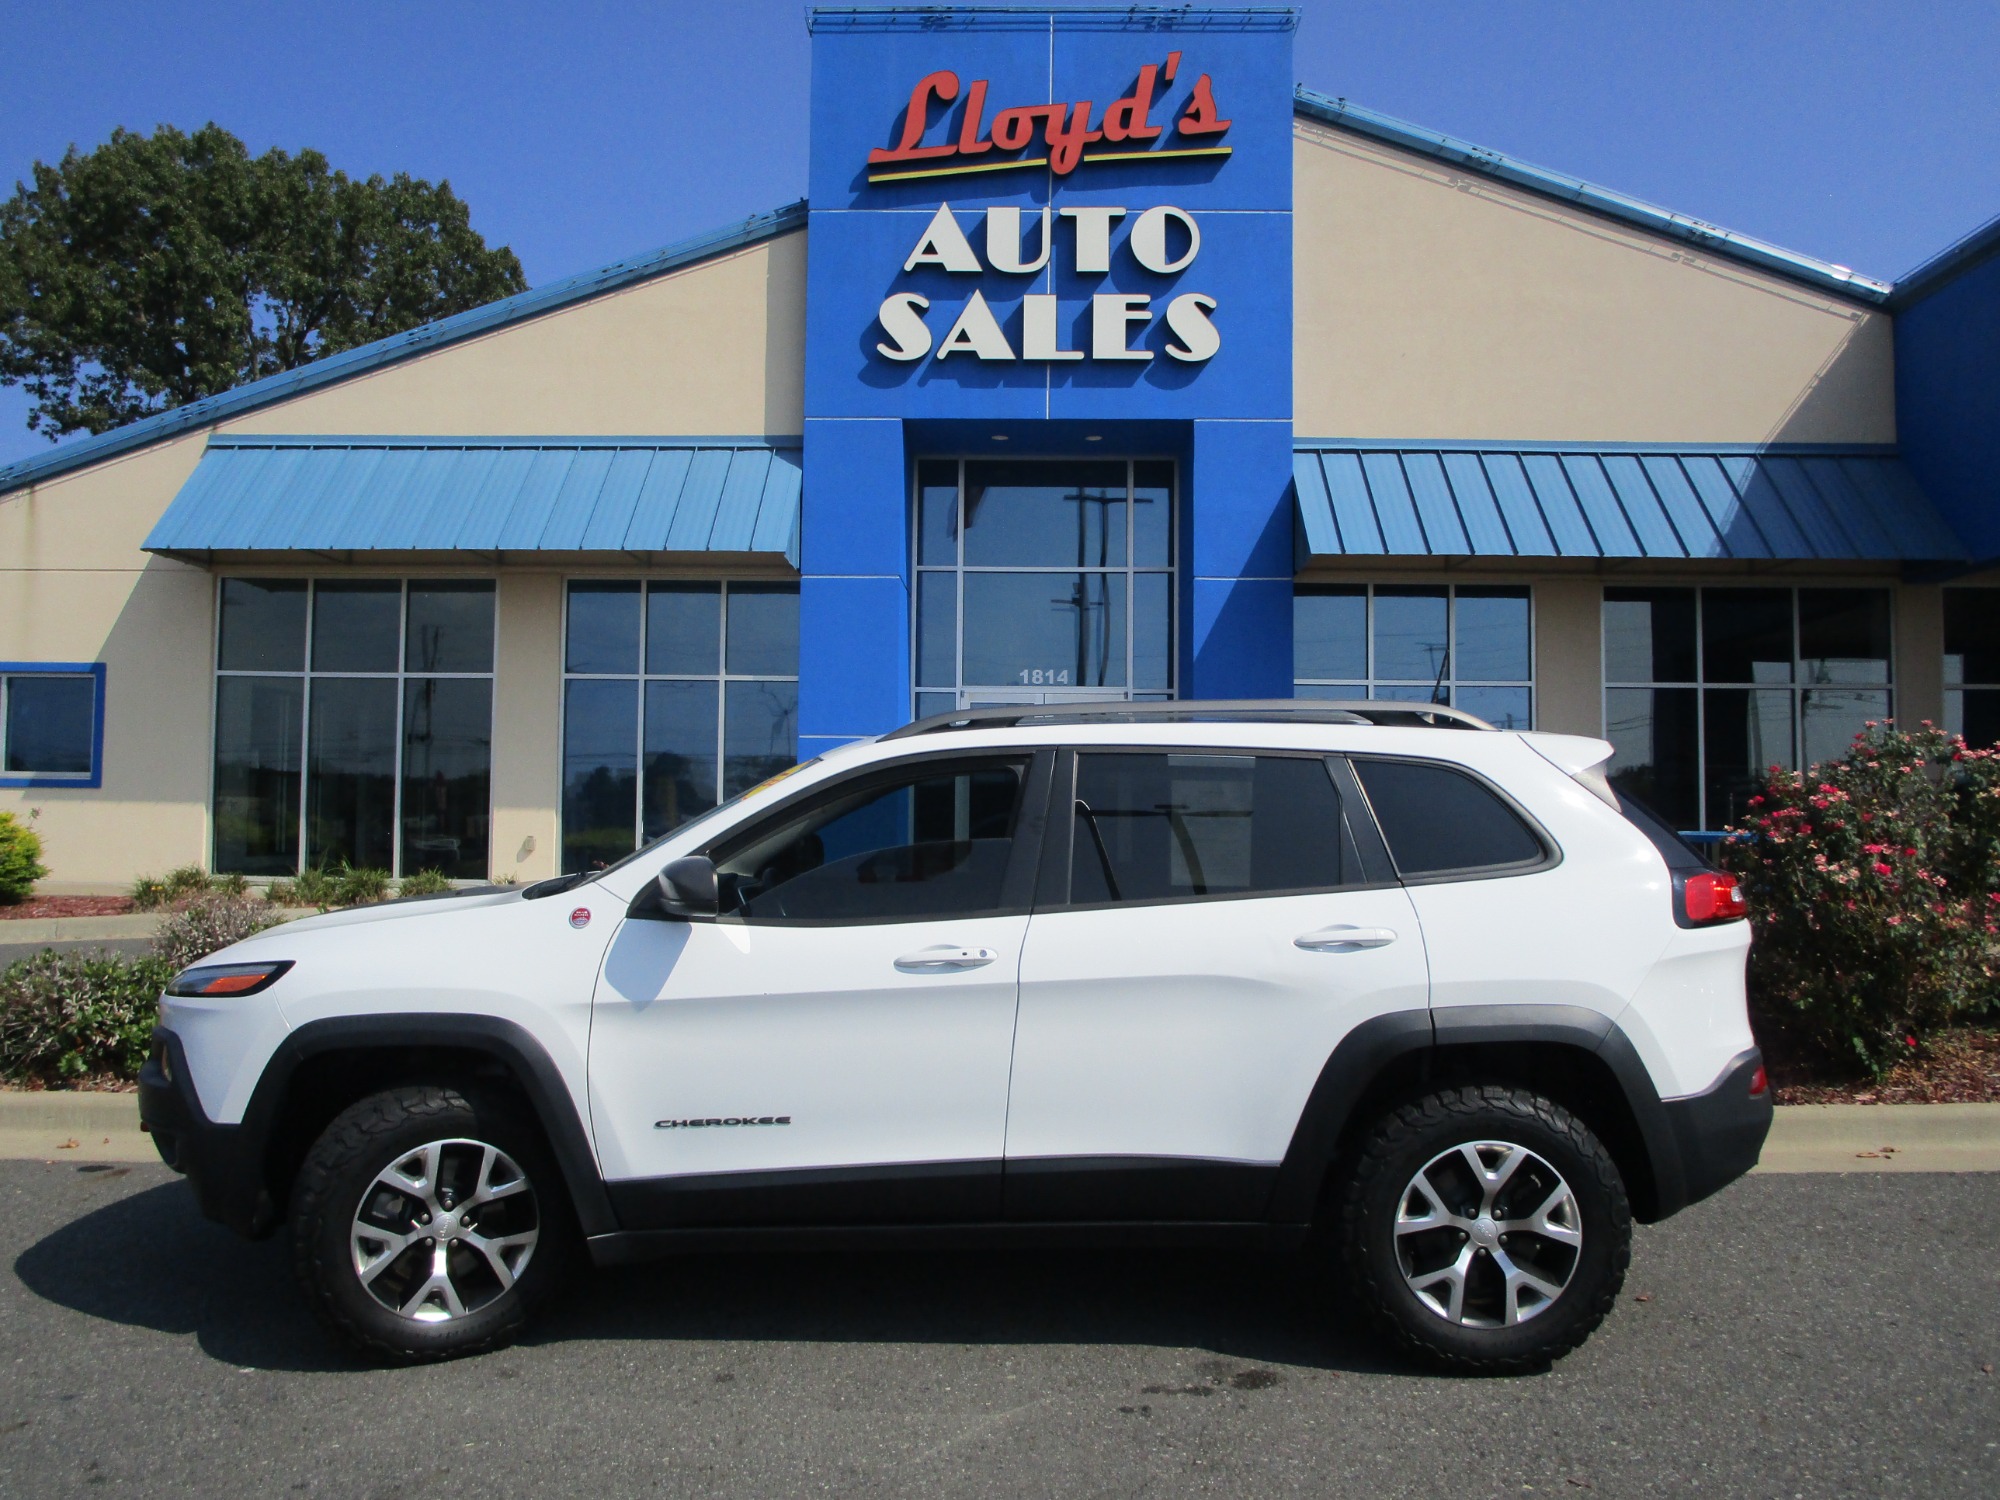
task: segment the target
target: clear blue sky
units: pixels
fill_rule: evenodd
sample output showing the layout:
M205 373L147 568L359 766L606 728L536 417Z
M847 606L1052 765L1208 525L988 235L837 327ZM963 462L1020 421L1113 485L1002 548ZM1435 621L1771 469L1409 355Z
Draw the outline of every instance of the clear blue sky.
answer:
M535 284L648 249L801 197L806 177L808 41L799 0L435 4L224 0L0 0L0 172L8 183L73 142L88 149L117 126L225 124L253 149L316 147L352 175L401 170L454 183L489 242L512 245ZM1603 0L1302 0L1296 71L1306 85L1825 259L1891 280L2000 211L2000 6L1989 1ZM25 397L0 389L0 462L46 450L24 426Z

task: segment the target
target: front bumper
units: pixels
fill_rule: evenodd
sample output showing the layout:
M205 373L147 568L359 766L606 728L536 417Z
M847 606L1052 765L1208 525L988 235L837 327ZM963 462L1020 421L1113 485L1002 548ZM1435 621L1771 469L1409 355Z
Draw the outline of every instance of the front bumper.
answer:
M281 1218L269 1191L262 1142L243 1127L213 1122L207 1118L194 1087L179 1037L161 1027L154 1032L153 1047L141 1071L138 1090L140 1118L166 1165L188 1177L204 1215L251 1238L263 1238L275 1229Z
M1761 1053L1755 1047L1735 1057L1712 1086L1701 1094L1663 1102L1679 1153L1685 1193L1677 1207L1700 1201L1750 1171L1756 1165L1773 1120L1773 1093L1768 1084L1759 1094L1750 1094L1751 1082L1762 1064Z

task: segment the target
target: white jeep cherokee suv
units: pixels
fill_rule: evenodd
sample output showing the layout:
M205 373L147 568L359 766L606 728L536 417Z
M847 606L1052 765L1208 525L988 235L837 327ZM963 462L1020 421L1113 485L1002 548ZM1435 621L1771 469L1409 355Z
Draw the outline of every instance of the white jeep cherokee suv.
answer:
M1606 784L1604 741L1497 730L1449 709L1375 702L1115 705L968 710L826 753L592 874L380 905L289 923L212 956L172 981L140 1089L143 1120L210 1216L254 1237L289 1219L303 1289L332 1330L380 1359L424 1359L488 1348L514 1334L579 1246L599 1265L696 1249L1116 1240L1328 1247L1346 1286L1408 1350L1465 1371L1529 1369L1578 1345L1611 1307L1629 1261L1631 1223L1671 1215L1754 1165L1771 1118L1770 1092L1745 1016L1746 924L1737 887Z

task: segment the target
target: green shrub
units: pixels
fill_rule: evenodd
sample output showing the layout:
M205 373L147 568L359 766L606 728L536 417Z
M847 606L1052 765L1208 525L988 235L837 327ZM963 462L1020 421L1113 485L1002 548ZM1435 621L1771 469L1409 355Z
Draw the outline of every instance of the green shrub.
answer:
M192 901L160 925L152 939L152 955L170 964L174 972L221 948L229 946L279 922L267 901L250 900L221 893L211 893Z
M50 873L41 863L42 845L38 834L10 812L0 812L0 904L13 904L25 900L32 892L35 882Z
M152 910L170 905L170 900L165 882L158 876L141 876L131 886L130 896L137 910Z
M426 868L403 878L398 887L398 896L409 897L443 893L455 889L452 880L440 871Z
M148 1051L158 999L175 966L157 956L130 960L116 955L45 952L10 965L0 976L0 1078L12 1083L63 1084L105 1073L134 1079Z
M1746 821L1721 848L1720 857L1744 882L1755 938L1748 964L1754 1029L1775 1060L1817 1070L1877 1074L1922 1048L1929 1037L1992 1004L2000 974L2000 750L1975 748L1927 724L1915 732L1872 723L1845 757L1796 772L1771 769Z
M198 864L190 864L172 870L161 876L142 876L135 881L131 889L131 897L136 908L146 910L171 906L218 891L240 896L248 892L248 881L240 874L212 876Z
M247 879L241 872L229 874L216 874L210 878L210 889L218 893L239 898L249 897L250 887Z
M387 870L370 867L357 868L343 862L333 879L335 904L342 906L362 905L385 900L390 894L392 878Z
M314 907L324 910L337 904L333 881L326 871L317 867L309 867L292 881L275 881L266 889L267 900L277 904L299 907Z

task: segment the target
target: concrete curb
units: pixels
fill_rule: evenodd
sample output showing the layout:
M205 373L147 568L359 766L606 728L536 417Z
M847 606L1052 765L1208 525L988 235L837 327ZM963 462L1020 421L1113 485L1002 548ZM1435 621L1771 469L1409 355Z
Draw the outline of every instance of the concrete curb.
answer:
M165 909L106 916L0 920L0 945L6 947L142 938L150 937L173 912ZM321 914L316 909L283 907L273 909L281 923Z
M1938 1105L1849 1105L1780 1107L1757 1171L1771 1173L1933 1172L2000 1172L2000 1104L1946 1104ZM157 1159L156 1149L138 1127L136 1093L0 1090L0 1159L103 1161L149 1161Z

